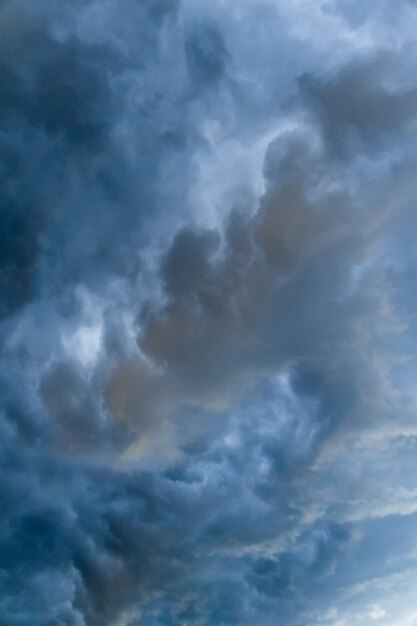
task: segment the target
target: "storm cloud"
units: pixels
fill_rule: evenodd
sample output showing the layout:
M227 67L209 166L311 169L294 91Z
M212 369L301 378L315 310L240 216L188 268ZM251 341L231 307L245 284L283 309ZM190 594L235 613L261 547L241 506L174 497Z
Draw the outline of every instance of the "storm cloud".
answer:
M235 3L171 0L5 1L0 3L0 507L0 622L6 626L338 626L367 623L413 625L413 581L416 571L416 362L415 231L417 95L415 30L417 9L414 2L277 2L266 0Z

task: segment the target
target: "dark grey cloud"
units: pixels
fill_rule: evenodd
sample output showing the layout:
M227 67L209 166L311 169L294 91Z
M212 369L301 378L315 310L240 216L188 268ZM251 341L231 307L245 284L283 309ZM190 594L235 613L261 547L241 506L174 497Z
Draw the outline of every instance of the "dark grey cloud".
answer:
M228 53L221 31L214 24L203 23L192 26L185 42L185 51L187 63L194 84L198 89L216 88L227 73L227 66L230 59Z
M226 396L236 394L238 386L247 385L263 372L276 372L292 366L300 367L299 380L318 381L314 394L318 393L325 370L337 356L328 352L326 342L336 351L338 343L346 341L352 331L352 320L367 313L367 301L356 302L346 291L352 265L362 259L365 243L355 225L358 213L348 192L327 192L310 199L331 165L326 152L309 148L307 137L291 135L270 146L266 169L269 185L257 213L249 219L236 214L229 220L222 245L215 232L182 230L176 236L162 263L162 276L168 300L161 310L145 310L140 345L149 357L165 368L166 376L175 378L176 386L191 398L194 392L202 399L206 391L224 389ZM319 326L317 315L322 314L324 301L327 319ZM321 303L314 302L314 293L320 293ZM301 303L307 302L310 308L300 311ZM342 375L344 388L350 383Z
M2 246L2 305L6 314L33 297L37 274L53 226L59 214L61 199L69 194L68 181L73 162L100 151L107 142L108 122L106 118L108 105L105 67L99 63L104 55L90 47L72 42L59 42L53 40L43 24L36 21L32 24L23 24L14 37L7 38L2 47L3 68L2 75L2 99L0 116L2 127Z
M307 98L323 129L323 135L336 152L345 152L349 149L353 150L374 149L380 147L381 142L392 140L393 134L397 138L403 134L414 133L416 128L415 108L417 95L415 86L396 84L396 74L398 70L398 62L390 55L381 53L376 59L368 61L364 60L344 69L332 78L318 80L311 76L305 75L300 78L301 91Z
M176 13L176 3L137 7L132 4L131 19L141 25L145 37L140 46L141 59L132 45L131 57L115 42L87 42L76 31L57 36L54 12L43 11L40 4L32 17L26 16L24 3L14 3L2 9L4 30L9 31L2 45L2 99L0 115L2 122L3 169L2 200L4 219L2 254L3 307L5 315L24 303L47 284L59 290L71 283L88 282L95 284L104 280L100 274L127 274L137 271L137 252L143 233L142 223L158 212L156 187L161 176L161 167L174 155L181 160L181 145L185 140L184 115L178 110L170 117L163 104L164 88L146 87L149 57L155 50L165 20ZM125 125L130 125L130 147L120 140ZM137 99L138 122L130 124L129 117L136 115L129 98ZM71 4L64 4L64 16L71 11ZM134 162L129 156L129 148L135 154Z

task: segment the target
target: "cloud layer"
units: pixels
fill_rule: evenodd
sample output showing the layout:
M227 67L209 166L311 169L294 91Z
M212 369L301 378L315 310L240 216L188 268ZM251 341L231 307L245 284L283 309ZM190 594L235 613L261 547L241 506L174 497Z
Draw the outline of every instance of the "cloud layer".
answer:
M0 622L8 626L353 626L366 623L414 625L413 582L416 571L415 518L417 514L415 352L417 334L414 296L417 96L415 30L417 10L414 2L274 1L200 2L170 0L61 2L6 0L0 3L0 337L0 481Z

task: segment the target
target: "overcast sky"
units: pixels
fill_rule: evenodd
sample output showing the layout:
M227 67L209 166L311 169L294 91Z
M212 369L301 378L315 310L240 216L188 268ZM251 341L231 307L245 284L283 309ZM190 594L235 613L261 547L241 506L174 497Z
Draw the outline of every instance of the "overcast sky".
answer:
M403 0L0 0L0 624L11 626L416 626L417 528L417 210L417 2Z

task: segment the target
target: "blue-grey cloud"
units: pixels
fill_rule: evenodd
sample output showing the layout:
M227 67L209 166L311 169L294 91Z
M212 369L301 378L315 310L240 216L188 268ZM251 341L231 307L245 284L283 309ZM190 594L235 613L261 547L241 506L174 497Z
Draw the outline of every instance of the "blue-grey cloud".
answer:
M416 511L415 456L415 298L413 294L416 100L414 25L417 17L414 3L295 2L288 6L267 0L232 5L169 0L46 3L11 0L0 4L0 317L0 481L0 621L9 626L206 626L337 625L367 622L413 624L411 584L417 553L413 535Z

